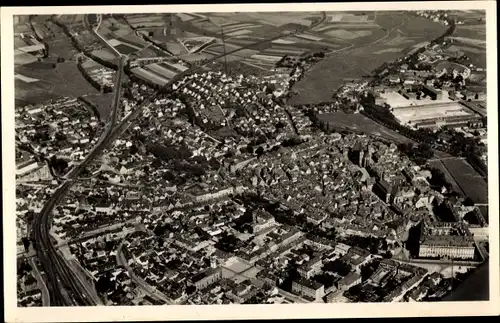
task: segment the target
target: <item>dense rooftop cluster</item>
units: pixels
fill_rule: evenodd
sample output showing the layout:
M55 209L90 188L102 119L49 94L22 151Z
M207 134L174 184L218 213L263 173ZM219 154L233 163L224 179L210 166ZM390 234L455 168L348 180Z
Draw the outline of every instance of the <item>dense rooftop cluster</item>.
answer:
M65 160L70 164L82 160L97 141L103 128L97 117L94 115L92 110L76 99L65 98L53 102L37 104L33 106L29 105L22 108L16 109L16 129L20 129L16 133L16 139L20 147L28 150L47 159L54 157ZM81 120L89 120L85 123Z
M467 265L476 265L485 256L472 237L486 234L487 222L476 206L448 193L448 188L427 163L415 163L412 147L402 147L364 135L317 130L319 114L336 112L362 113L386 125L403 120L386 101L396 94L412 102L441 99L444 91L450 91L451 100L467 101L469 77L482 71L472 66L459 70L434 69L430 65L440 61L458 59L447 51L447 45L433 43L417 53L386 65L375 73L375 81L359 80L347 84L335 92L331 101L316 105L295 107L285 102L292 94L290 89L324 53L297 58L286 57L278 63L273 76L245 75L202 69L175 79L171 88L155 91L132 80L124 85L120 117L140 107L141 113L130 128L87 167L70 192L54 209L51 233L64 258L94 283L91 289L109 305L273 303L416 301L440 296L449 289L450 283L442 274L430 272L420 261L451 259ZM104 127L86 105L75 99L67 99L16 109L18 176L22 183L17 189L18 235L27 236L30 220L54 191L67 167L78 164L96 143ZM39 304L41 295L29 263L20 261L18 283L19 301L23 306ZM89 36L82 24L73 24L68 33L90 51L101 48ZM90 73L101 76L102 86L109 83L113 71L107 68ZM463 130L463 138L485 136L482 131ZM439 13L417 13L448 23L447 17ZM458 150L462 144L447 138L450 147ZM419 135L435 138L435 132L424 130ZM158 95L148 104L140 105L154 93ZM414 131L426 122L403 128ZM483 108L471 103L469 108L477 112ZM18 240L18 249L27 248L23 240Z

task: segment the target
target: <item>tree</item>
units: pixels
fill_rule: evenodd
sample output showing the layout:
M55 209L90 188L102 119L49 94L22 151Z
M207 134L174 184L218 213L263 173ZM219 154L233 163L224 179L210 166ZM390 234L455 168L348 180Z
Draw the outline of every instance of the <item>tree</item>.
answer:
M335 259L337 260L326 262L323 266L323 270L325 271L329 271L335 273L336 273L341 276L345 276L349 274L351 270L351 265L339 259Z
M138 149L136 145L134 143L130 148L130 152L132 155L137 153L138 151Z

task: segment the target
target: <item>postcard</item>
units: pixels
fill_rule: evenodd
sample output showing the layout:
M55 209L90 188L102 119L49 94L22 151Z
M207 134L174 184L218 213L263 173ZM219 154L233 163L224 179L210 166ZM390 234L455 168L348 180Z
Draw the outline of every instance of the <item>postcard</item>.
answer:
M498 131L496 5L493 1L410 2L278 4L43 7L2 7L2 139L5 309L7 322L200 320L219 319L449 316L499 315Z

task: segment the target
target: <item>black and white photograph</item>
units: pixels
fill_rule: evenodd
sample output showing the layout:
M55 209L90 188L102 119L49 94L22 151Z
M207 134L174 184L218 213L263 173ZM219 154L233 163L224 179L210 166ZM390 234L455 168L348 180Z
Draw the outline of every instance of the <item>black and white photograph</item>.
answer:
M2 108L3 171L4 229L12 237L3 252L13 257L3 280L10 285L15 316L28 308L77 308L86 310L122 307L139 318L152 308L168 320L170 307L189 313L189 306L210 305L213 311L226 311L236 304L251 314L252 305L278 305L281 312L300 308L306 318L312 310L348 306L353 316L362 315L364 306L433 306L447 308L483 308L486 314L493 310L492 301L498 301L498 162L496 81L496 44L496 21L491 25L496 4L488 1L442 3L392 3L390 8L351 3L326 5L277 4L279 11L256 5L168 6L10 8L10 19L2 23L2 73L10 73L1 87L10 86ZM46 318L30 317L34 321L57 320L46 312ZM11 65L3 63L8 49ZM73 316L64 321L87 319Z

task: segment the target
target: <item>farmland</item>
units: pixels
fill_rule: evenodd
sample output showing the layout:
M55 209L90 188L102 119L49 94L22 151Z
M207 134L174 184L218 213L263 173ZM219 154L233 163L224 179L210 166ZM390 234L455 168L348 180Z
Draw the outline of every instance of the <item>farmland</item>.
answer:
M487 59L486 50L486 42L481 40L471 39L466 38L456 37L452 47L453 48L471 58L463 63L467 65L469 64L473 64L477 66L477 67L486 68L486 57Z
M16 82L16 99L21 100L20 102L37 103L54 98L65 97L76 97L90 93L98 93L98 91L87 82L81 74L74 62L57 63L55 68L41 68L37 65L31 64L16 68L16 72L31 78L39 79L40 81L28 83L20 80Z
M31 83L25 82L21 80L15 79L15 96L16 106L22 106L30 104L34 104L45 101L62 97L62 96L54 92L54 87L52 83L45 81L40 81Z
M413 45L436 37L444 33L445 27L436 23L422 22L423 18L418 17L405 13L398 15L377 12L373 22L367 21L363 22L366 32L362 33L359 24L353 29L347 29L347 26L335 32L335 37L347 42L346 46L328 53L327 57L313 67L307 72L302 80L296 83L293 89L299 93L288 102L294 105L323 102L330 100L333 93L348 80L370 75L372 71L384 62L393 60L403 56L406 50ZM322 26L323 30L329 30Z

